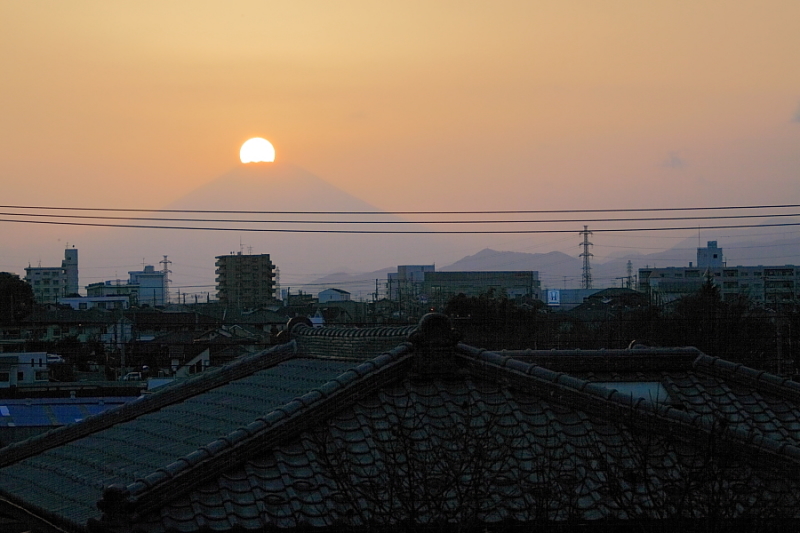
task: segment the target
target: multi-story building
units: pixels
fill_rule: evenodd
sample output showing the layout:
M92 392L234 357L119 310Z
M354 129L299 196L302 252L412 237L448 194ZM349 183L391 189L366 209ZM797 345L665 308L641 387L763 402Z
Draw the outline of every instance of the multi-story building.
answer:
M129 278L125 284L119 280L94 283L86 286L87 296L93 298L127 296L131 305L148 305L153 307L162 306L167 303L167 279L165 273L161 271L156 271L152 265L146 265L142 271L129 271Z
M716 241L709 241L706 248L697 248L697 266L690 263L688 267L639 268L639 289L652 295L662 302L667 302L697 291L708 278L712 279L715 285L719 287L723 299L730 300L744 296L758 302L771 303L784 303L800 298L800 266L789 265L777 266L728 266L724 260L721 248L718 248Z
M422 285L425 279L425 274L431 272L435 272L435 265L398 265L396 273L388 273L387 278L387 294L388 298L394 301L412 298L421 292Z
M68 247L65 251L65 257L60 267L33 267L29 266L25 268L26 273L25 280L32 287L34 296L37 303L55 303L62 297L78 294L79 288L78 265L78 249Z
M237 309L254 309L274 302L275 278L275 266L272 262L269 254L251 255L245 255L238 253L216 257L216 266L217 298L221 303Z
M436 306L442 306L451 298L456 295L476 296L492 291L499 297L507 297L511 299L527 296L540 300L540 284L537 271L455 271L453 272L425 272L422 291L417 297Z

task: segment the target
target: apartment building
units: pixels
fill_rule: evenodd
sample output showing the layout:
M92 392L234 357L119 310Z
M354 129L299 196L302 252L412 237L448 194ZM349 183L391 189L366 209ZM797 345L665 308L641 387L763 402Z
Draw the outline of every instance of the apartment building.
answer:
M79 290L78 263L78 250L74 248L65 249L65 255L60 267L44 267L40 266L34 267L29 266L25 268L26 273L24 280L32 287L35 301L42 304L56 303L60 297L77 294Z
M744 296L757 302L772 303L785 303L800 298L800 266L789 265L777 266L728 266L724 260L722 249L717 246L717 241L708 241L706 248L697 248L697 266L690 263L688 267L639 268L639 290L652 294L664 303L697 291L709 276L719 288L723 299L730 300Z
M255 309L274 302L275 280L275 266L272 262L269 254L249 255L236 254L216 256L216 265L217 299L223 304L236 309Z

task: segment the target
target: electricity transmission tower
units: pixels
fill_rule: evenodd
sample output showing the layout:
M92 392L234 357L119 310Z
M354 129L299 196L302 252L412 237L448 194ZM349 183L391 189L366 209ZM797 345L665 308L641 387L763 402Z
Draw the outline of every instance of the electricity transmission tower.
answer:
M582 289L592 289L592 279L590 262L590 258L594 255L589 252L589 248L592 244L588 239L592 232L588 230L588 226L584 224L584 230L578 233L583 236L583 241L580 245L583 247L583 251L579 256L583 258L582 277Z

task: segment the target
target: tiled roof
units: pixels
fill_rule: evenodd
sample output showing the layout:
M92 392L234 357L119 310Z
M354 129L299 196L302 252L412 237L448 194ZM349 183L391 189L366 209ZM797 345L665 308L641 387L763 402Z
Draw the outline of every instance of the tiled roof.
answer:
M667 473L677 463L694 459L697 451L654 439L648 460L662 469L649 480L638 479L640 443L628 427L514 389L481 380L418 380L409 377L360 401L330 419L321 431L307 432L273 449L271 453L255 456L139 519L131 530L137 532L262 530L268 528L364 526L371 521L386 525L396 524L416 510L416 520L426 524L445 515L464 524L474 520L488 523L533 522L546 517L555 520L626 518L625 501L671 506L683 480L671 480ZM765 497L778 499L784 494L769 487L782 477L773 470L757 476L744 469L730 468L726 482L750 483L763 488ZM493 440L482 461L461 463L489 433ZM657 487L651 494L638 496L648 481ZM454 420L468 421L470 429L454 425ZM486 499L477 504L470 499L476 493ZM418 454L408 459L401 454L412 449ZM455 489L462 482L474 493ZM430 467L441 462L440 471Z
M355 332L321 333L298 324L294 342L241 360L105 414L5 449L0 455L0 490L5 498L62 527L114 532L235 531L292 528L333 528L393 523L406 519L488 524L580 520L682 517L695 518L709 514L715 483L727 486L725 509L733 517L758 506L795 516L800 498L800 417L798 384L708 357L692 349L603 352L489 352L460 344L443 317L428 317L397 348L367 360L324 358L296 351L303 338L353 339ZM653 383L667 392L668 400L647 393ZM369 340L371 331L357 334Z

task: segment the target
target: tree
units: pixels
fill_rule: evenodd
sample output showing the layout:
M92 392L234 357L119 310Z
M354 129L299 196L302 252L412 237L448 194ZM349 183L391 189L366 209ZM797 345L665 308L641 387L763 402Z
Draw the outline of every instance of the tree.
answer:
M18 275L6 272L0 272L0 324L9 325L18 323L32 311L34 306L34 298L32 289L30 285L24 281L20 279Z

